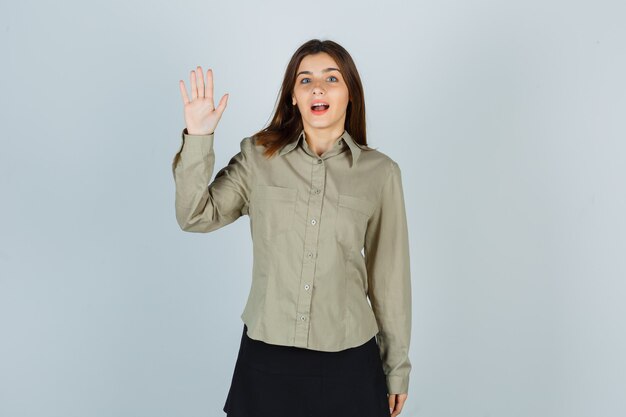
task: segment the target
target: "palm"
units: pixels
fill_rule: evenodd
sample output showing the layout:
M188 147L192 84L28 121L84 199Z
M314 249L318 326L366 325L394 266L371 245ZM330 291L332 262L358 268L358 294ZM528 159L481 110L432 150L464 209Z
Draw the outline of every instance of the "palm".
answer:
M213 78L212 69L208 69L206 79L206 85L203 76L202 69L199 65L196 70L191 72L190 78L191 88L191 101L189 98L184 82L180 80L179 85L184 105L184 116L187 129L189 134L206 134L214 132L226 106L228 98L228 93L221 97L218 107L214 107L213 88Z

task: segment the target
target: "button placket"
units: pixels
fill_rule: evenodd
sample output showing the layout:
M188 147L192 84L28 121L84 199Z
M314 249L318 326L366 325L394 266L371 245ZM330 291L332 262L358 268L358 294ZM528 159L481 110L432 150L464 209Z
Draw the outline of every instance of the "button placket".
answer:
M302 272L300 278L301 288L298 300L296 316L297 321L295 339L295 346L302 347L308 347L308 338L310 327L309 315L311 310L312 292L312 284L314 281L314 274L317 258L317 244L320 232L319 221L321 215L323 196L323 190L325 186L325 166L322 159L318 158L315 163L311 165L311 181L306 214L307 216L307 226L305 229Z

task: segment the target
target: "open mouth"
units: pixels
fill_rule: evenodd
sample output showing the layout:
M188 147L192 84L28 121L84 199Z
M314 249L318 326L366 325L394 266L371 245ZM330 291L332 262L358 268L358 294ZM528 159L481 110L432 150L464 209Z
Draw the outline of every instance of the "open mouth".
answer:
M323 114L328 110L329 106L328 104L315 104L311 106L311 110L313 114L318 114L316 115Z

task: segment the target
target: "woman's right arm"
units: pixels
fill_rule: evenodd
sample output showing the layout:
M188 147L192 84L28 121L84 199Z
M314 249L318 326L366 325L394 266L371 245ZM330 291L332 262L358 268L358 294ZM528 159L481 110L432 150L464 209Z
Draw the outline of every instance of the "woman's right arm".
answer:
M196 83L196 71L192 71L191 76L192 101L188 99L184 81L179 81L184 104L186 126L181 135L182 143L172 162L172 170L176 187L175 205L177 221L182 230L193 232L210 232L231 223L242 215L247 213L250 193L250 182L252 178L249 160L251 145L249 138L245 138L240 142L241 151L230 159L229 164L217 173L214 180L209 184L215 166L214 139L216 127L226 106L227 94L223 96L218 107L213 108L213 84L211 68L207 72L207 88L205 89L201 66L199 68L199 83Z

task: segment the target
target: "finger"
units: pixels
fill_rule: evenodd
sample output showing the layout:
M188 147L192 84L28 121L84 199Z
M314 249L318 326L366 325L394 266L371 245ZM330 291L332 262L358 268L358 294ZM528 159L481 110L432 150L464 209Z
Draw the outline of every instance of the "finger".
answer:
M196 74L194 70L192 70L191 73L190 77L192 100L195 100L198 96L197 86L196 79Z
M407 396L405 395L396 395L396 402L394 410L394 416L398 416L402 412L403 406L406 400Z
M393 413L395 408L396 396L395 394L391 394L388 398L388 402L390 413Z
M198 83L198 94L200 98L204 98L205 96L205 85L204 81L203 72L201 66L197 66L196 73L197 73Z
M212 105L214 103L213 98L214 88L213 77L213 73L211 68L210 67L207 71L207 83L206 96Z
M220 118L226 107L229 95L227 92L221 99L217 108L215 109L219 116Z
M183 80L180 80L179 83L181 94L183 101L184 104L188 104L189 102L189 100L184 82Z

